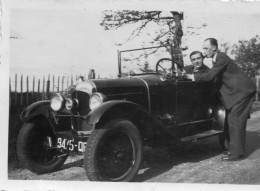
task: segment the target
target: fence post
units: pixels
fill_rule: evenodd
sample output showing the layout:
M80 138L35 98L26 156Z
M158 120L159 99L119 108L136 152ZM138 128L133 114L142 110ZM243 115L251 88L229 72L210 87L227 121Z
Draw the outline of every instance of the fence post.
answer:
M17 74L15 74L15 90L14 94L15 92L14 99L14 104L16 108L17 104Z
M61 88L62 86L61 91L65 90L64 89L64 76L62 76L62 81Z
M67 75L67 88L69 88L69 75Z
M53 94L55 91L55 78L53 74L53 81L52 85L53 83L53 89L52 87L53 90Z
M26 90L26 106L30 105L29 104L29 76L27 76L26 81L26 87L27 85Z
M12 100L11 91L12 93L11 88L11 77L9 77L9 109L11 105L11 98Z
M40 97L40 79L38 79L38 90L37 97L37 101L39 101Z
M21 87L21 91L20 102L20 106L23 107L23 75L21 75L21 83L20 81Z
M33 76L33 82L32 87L33 85L32 90L32 102L34 102L34 98L35 86L35 76Z
M94 69L91 69L89 70L88 79L95 79L95 73Z
M58 76L58 83L57 92L59 92L59 86L60 76Z
M49 73L46 87L46 95L47 99L50 99L50 75Z
M42 94L42 100L45 100L45 76L43 76L43 81Z

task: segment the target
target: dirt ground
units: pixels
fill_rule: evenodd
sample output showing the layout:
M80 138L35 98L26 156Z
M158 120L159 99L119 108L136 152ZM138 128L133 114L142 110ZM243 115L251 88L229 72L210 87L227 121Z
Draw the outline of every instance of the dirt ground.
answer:
M186 143L177 147L169 149L158 149L144 148L144 157L142 165L138 173L133 180L135 182L159 182L182 183L207 183L230 184L260 184L260 111L257 111L252 114L247 127L247 158L241 161L233 162L221 162L222 152L217 137L210 138L194 143ZM83 156L79 155L75 155L68 158L62 169L56 172L42 175L38 175L20 167L10 165L8 171L8 176L9 180L56 180L79 181L88 181L83 164Z

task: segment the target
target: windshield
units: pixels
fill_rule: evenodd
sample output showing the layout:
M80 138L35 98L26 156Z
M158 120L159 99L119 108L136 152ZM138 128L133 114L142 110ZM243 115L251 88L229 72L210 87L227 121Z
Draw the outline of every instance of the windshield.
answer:
M121 71L123 76L128 75L134 75L150 73L155 73L156 71L156 64L159 59L164 58L170 58L170 54L166 51L164 47L159 47L161 48L155 48L140 50L141 49L135 50L125 51L121 52Z
M136 49L124 51L121 51L121 72L122 76L132 75L136 75L152 73L170 73L172 69L172 64L170 58L171 58L170 54L166 49L165 47L154 47L156 48L151 47L153 48ZM175 51L175 55L178 54L176 57L178 57L182 56L180 51ZM156 71L156 66L158 62L159 61L160 61L160 63Z

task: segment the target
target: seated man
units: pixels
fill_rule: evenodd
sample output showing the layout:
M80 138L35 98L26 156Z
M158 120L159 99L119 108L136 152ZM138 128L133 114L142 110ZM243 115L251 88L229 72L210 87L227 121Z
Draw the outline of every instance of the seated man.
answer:
M197 51L193 51L190 55L190 60L191 58L192 65L185 66L184 69L185 70L187 74L200 73L202 73L206 72L210 70L210 68L203 64L204 57L202 53L203 52Z

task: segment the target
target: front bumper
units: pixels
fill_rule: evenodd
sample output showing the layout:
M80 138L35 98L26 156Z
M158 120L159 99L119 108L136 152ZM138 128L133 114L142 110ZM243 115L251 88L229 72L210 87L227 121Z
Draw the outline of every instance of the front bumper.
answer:
M73 134L80 136L89 136L93 131L95 127L95 124L89 124L88 122L88 118L79 115L67 114L60 114L53 112L53 115L52 115L55 128L55 132L69 131L73 132Z

